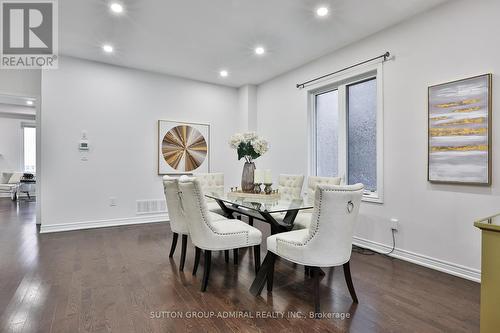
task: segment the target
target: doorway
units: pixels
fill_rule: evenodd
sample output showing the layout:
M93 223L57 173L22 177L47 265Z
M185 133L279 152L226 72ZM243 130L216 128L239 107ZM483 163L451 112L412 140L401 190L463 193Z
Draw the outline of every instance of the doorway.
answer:
M11 211L9 216L20 215L33 215L28 221L37 221L36 214L38 208L37 197L37 170L39 139L37 120L38 101L37 97L0 94L0 206L4 212ZM9 222L3 219L5 223Z

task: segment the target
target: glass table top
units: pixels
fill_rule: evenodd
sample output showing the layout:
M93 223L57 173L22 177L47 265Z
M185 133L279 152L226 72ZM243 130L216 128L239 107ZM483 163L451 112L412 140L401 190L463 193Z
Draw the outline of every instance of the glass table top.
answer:
M234 206L246 208L259 212L275 213L284 212L295 210L312 209L313 205L307 202L305 197L295 200L286 200L271 197L267 198L264 196L259 198L239 196L234 192L229 195L219 195L214 193L206 194L206 197L222 201L227 204Z
M500 213L495 215L480 219L475 221L474 224L477 227L484 229L488 229L498 231L500 231Z

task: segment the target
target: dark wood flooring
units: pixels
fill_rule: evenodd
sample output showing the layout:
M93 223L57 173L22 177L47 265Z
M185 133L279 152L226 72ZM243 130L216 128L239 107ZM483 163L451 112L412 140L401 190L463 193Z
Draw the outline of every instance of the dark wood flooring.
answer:
M155 224L39 235L35 223L35 202L22 202L18 205L7 199L0 199L0 332L184 332L377 332L477 332L479 327L479 284L405 262L378 255L368 256L353 254L351 265L353 279L359 299L359 305L353 305L345 283L341 267L327 271L321 283L322 312L350 313L350 319L336 319L272 318L205 318L195 319L181 318L167 318L167 311L195 311L199 317L211 311L250 311L244 314L256 316L256 311L266 311L260 314L272 315L274 311L299 312L306 315L313 311L312 280L304 276L304 270L282 260L276 263L274 290L272 294L262 293L261 297L252 297L248 290L254 277L252 250L241 250L239 266L225 263L223 253L214 253L210 282L206 293L200 293L201 269L195 278L191 274L195 249L189 244L185 272L179 274L178 267L180 253L179 248L171 261L168 257L171 235L168 224ZM266 225L255 222L257 226L268 234Z

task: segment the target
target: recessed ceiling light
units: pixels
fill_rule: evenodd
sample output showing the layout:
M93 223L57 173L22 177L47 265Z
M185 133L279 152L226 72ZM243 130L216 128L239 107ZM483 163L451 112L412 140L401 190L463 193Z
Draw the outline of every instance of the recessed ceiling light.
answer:
M110 44L106 44L102 46L103 51L107 53L112 53L114 51L113 46L109 45Z
M27 100L26 103L26 104L31 106L32 105L35 103L31 100Z
M220 76L223 77L227 77L229 74L227 70L221 70L219 73Z
M264 47L260 46L259 46L257 47L256 47L254 51L255 53L255 54L259 55L263 55L265 52L265 51Z
M114 2L115 3L111 3L110 6L111 11L113 11L115 13L122 13L124 9L122 4Z
M317 8L316 13L318 17L324 17L328 15L329 11L330 10L326 7L322 6L322 7Z

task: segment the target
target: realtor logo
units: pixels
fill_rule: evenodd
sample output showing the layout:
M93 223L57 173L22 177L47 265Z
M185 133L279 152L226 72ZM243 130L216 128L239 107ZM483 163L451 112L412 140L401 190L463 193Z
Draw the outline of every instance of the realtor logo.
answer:
M25 1L0 0L1 34L1 58L0 67L5 68L33 69L34 68L57 68L57 53L58 49L57 40L57 4L56 0L35 1L37 0Z

